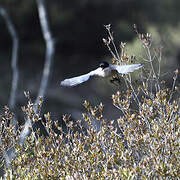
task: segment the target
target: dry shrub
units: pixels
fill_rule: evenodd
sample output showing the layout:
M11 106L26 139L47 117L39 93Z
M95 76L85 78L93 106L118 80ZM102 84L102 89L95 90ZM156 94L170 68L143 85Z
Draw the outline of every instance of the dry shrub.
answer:
M42 122L47 132L48 136L39 135L39 131L32 128L32 133L26 140L24 145L18 145L18 139L20 130L14 132L13 127L7 123L13 118L7 107L1 122L1 139L2 137L1 150L2 154L10 147L14 145L16 157L11 162L11 167L4 167L5 171L5 177L15 179L114 179L176 179L180 178L180 153L179 149L180 129L179 127L180 123L179 99L174 97L175 93L179 93L176 85L176 81L178 74L178 70L175 71L172 84L172 88L167 88L161 77L160 63L162 58L161 48L153 49L151 46L152 39L150 34L139 34L136 27L135 28L147 56L142 58L145 65L138 78L138 83L133 82L131 75L122 76L126 86L123 91L119 91L112 96L112 102L115 108L120 109L120 117L116 120L105 120L103 116L103 104L93 107L89 102L85 101L84 106L87 112L83 114L81 120L71 121L70 116L62 116L68 130L66 134L58 124L58 122L54 122L54 127L49 113L44 115L46 122ZM108 39L102 39L114 57L112 62L118 64L135 62L137 58L127 55L125 48L125 43L121 43L120 47L121 53L118 54L118 49L115 44L109 24L106 28L108 32ZM42 121L40 114L41 103L36 107L40 110L34 113L33 104L28 98L28 106L23 108L26 117L30 118L32 122ZM83 125L86 124L86 129ZM57 129L57 131L52 130Z

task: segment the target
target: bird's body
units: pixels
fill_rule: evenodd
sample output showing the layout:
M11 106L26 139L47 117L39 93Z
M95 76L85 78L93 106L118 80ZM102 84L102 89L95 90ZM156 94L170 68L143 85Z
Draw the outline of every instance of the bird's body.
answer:
M103 71L101 67L100 67L95 70L90 72L92 76L93 75L103 77L110 77L118 73L117 72L117 71L112 69L108 67L103 69Z
M86 74L72 78L66 79L63 81L61 83L62 86L75 86L84 82L88 80L89 78L93 76L106 77L110 77L115 75L119 73L122 74L126 74L134 71L142 67L142 65L141 64L123 65L121 66L117 65L113 65L106 62L101 62L99 68L98 68Z

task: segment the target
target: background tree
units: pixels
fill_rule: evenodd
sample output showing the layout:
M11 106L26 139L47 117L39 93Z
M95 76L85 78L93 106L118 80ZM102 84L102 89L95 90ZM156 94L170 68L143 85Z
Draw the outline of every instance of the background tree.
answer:
M36 0L37 4L40 22L43 35L46 45L46 52L44 69L43 71L41 83L39 88L39 92L36 99L35 104L39 104L39 97L43 98L45 94L48 84L50 74L51 70L51 66L53 58L55 48L54 46L54 42L49 26L46 9L45 2L44 0ZM12 63L13 74L12 83L12 87L10 99L10 103L9 105L11 110L14 110L15 102L17 94L18 76L19 71L17 65L17 61L18 41L18 37L14 27L10 20L10 19L6 11L2 8L1 7L0 12L1 14L5 20L6 23L13 40ZM32 120L31 118L27 116L24 126L24 127L20 135L19 141L18 143L23 145L24 143L25 138L31 133L31 128L33 127ZM5 149L4 154L3 152L7 167L9 167L11 160L15 157L13 144L7 151L7 153ZM38 105L37 107L36 105L32 107L35 114L38 112ZM14 117L14 123L13 123L16 127L16 120ZM29 96L28 94L25 96Z

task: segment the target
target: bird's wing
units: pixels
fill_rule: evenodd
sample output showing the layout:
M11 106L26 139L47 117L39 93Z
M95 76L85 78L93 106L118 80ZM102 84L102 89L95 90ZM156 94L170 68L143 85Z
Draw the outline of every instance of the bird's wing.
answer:
M96 70L92 71L86 74L72 78L66 79L62 81L61 81L60 85L63 86L75 86L84 82L88 80L89 80L90 77L96 75Z
M144 66L141 64L132 64L130 65L121 65L123 66L115 65L111 65L112 69L119 71L118 72L118 73L125 74L132 72Z

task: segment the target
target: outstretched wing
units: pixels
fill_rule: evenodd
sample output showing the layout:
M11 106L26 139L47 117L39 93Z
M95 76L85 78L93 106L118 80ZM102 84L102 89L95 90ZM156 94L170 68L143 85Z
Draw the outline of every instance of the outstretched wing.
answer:
M125 74L132 72L144 66L141 64L132 64L130 65L121 65L123 66L115 65L111 65L112 69L119 71L118 72L118 73Z
M60 85L63 86L75 86L82 83L87 81L87 79L88 81L90 77L96 75L96 70L95 70L93 71L92 71L86 74L72 78L66 79L62 81L61 81Z

